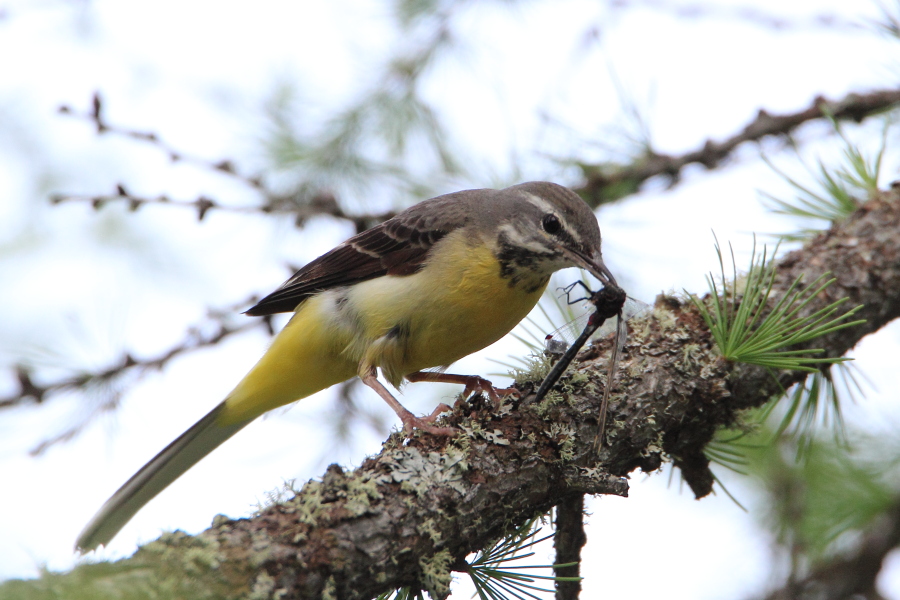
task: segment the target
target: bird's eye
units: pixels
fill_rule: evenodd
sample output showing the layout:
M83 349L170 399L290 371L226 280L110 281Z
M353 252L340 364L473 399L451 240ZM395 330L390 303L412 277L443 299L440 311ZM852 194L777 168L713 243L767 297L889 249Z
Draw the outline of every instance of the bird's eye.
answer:
M561 229L561 224L557 216L553 214L546 214L542 220L542 226L545 231L550 234L553 235L557 234Z

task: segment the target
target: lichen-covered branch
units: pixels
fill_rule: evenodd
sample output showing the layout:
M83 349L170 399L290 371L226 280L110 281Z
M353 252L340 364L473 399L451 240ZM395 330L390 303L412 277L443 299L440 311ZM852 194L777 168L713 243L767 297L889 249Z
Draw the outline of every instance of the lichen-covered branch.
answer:
M203 579L240 597L367 599L397 586L420 586L439 598L447 595L452 571L462 569L465 557L529 518L579 493L625 495L628 486L623 478L636 469L655 471L666 456L673 460L698 498L711 492L712 479L703 450L717 429L737 423L741 410L761 405L784 387L804 378L800 373L780 373L778 382L762 368L728 363L719 357L693 304L661 295L650 318L635 324L622 358L609 409L606 443L597 456L592 449L605 370L603 343L586 352L557 389L536 405L528 394L535 382L520 382L523 399L505 403L498 415L479 399L458 403L444 423L460 429L453 439L419 434L407 442L397 433L387 440L381 452L348 473L333 464L321 480L309 481L292 499L268 507L252 518L235 520L218 517L210 529L195 537L170 533L121 563L125 567L166 565L167 582L151 567L155 579L141 584L174 587ZM813 311L842 296L865 306L859 315L868 320L864 325L839 331L817 341L831 355L842 355L869 332L876 331L900 314L900 195L894 190L872 199L846 220L779 261L774 295L778 297L801 272L807 282L830 270L838 280L808 307Z

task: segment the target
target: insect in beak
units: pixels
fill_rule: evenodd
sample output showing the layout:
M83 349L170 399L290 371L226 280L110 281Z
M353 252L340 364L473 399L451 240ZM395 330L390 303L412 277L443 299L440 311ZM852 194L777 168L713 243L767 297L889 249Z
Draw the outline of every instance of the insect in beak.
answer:
M614 278L599 258L592 263L576 261L605 285L598 292L592 292L588 300L596 307L584 329L549 372L537 390L534 402L540 402L549 390L559 379L585 343L606 320L615 316L617 317L617 339L614 343L612 352L609 359L606 382L601 403L598 432L594 443L595 451L599 451L602 444L609 394L613 381L618 360L618 347L624 344L625 328L622 312L627 296L624 290L617 285Z

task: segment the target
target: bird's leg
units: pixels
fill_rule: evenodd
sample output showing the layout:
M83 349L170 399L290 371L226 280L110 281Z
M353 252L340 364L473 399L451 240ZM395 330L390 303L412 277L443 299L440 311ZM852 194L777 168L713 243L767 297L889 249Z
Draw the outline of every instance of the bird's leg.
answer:
M377 372L375 367L370 367L365 372L360 374L360 379L388 403L402 421L405 433L410 436L415 428L436 435L454 436L459 432L451 427L437 427L432 424L437 418L440 413L452 410L445 404L439 404L435 409L432 414L426 417L416 417L396 400L390 392L377 378Z
M475 392L487 394L494 404L495 410L499 410L502 401L502 397L510 395L520 395L519 391L513 387L496 389L491 382L479 376L442 373L443 372L419 371L407 375L406 378L411 382L417 382L426 381L465 384L464 394L465 398Z

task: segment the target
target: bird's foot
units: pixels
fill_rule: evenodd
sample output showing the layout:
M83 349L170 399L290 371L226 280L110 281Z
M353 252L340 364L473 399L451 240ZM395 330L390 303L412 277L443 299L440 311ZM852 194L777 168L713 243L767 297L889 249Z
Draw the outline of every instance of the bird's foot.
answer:
M467 379L463 395L467 397L474 393L480 393L485 394L493 401L495 410L499 410L501 406L503 398L507 396L521 397L521 393L515 387L503 388L496 388L490 381L478 376L465 376Z
M502 398L506 396L522 396L516 388L495 388L491 382L479 376L442 373L442 372L421 371L407 374L407 379L412 382L421 381L428 381L464 384L463 398L467 398L474 393L482 393L488 396L494 404L495 410L499 410L502 403Z
M452 427L438 427L433 424L441 413L453 410L447 404L440 403L431 414L425 417L417 417L408 411L400 415L404 428L404 433L408 436L412 435L414 429L416 429L430 433L434 435L455 436L459 431Z

